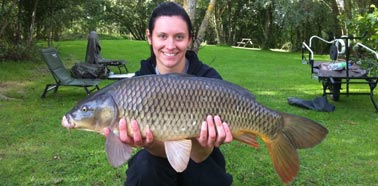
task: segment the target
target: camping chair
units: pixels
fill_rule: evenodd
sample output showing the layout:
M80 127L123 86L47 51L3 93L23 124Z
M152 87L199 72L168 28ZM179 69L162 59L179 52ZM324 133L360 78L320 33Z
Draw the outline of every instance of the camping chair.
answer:
M94 31L91 31L89 35L88 36L88 41L86 53L85 62L91 64L102 64L106 66L104 67L113 66L117 66L120 74L122 73L121 68L122 66L125 70L127 74L128 72L128 70L126 66L127 62L128 61L123 60L119 60L107 59L102 58L101 53L101 46L100 46L98 34Z
M43 58L47 65L55 81L55 84L47 84L41 98L45 98L47 92L53 89L56 93L60 85L61 86L70 86L83 87L88 95L92 92L96 90L100 90L98 85L100 81L101 80L87 79L76 79L72 77L71 76L67 71L58 55L57 50L53 48L50 48L46 49L42 49L42 54ZM88 89L93 86L93 89Z

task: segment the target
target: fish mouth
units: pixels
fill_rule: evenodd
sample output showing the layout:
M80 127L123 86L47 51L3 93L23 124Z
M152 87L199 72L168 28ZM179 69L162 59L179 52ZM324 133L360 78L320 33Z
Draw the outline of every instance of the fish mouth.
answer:
M65 115L64 115L62 119L62 123L61 121L62 126L68 129L76 127L75 126L75 124L70 122L70 117Z

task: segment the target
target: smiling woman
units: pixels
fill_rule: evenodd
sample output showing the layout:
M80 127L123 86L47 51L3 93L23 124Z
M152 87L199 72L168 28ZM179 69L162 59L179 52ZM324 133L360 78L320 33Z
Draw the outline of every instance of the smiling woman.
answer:
M233 177L226 172L224 157L218 147L224 143L228 143L232 141L232 135L227 124L223 122L219 116L212 116L208 115L204 120L202 124L201 131L198 131L198 137L191 139L192 145L188 167L185 171L176 172L169 163L165 152L167 147L162 141L153 140L154 136L150 130L141 131L138 122L134 120L128 121L129 123L122 119L119 122L119 140L131 147L144 147L128 162L126 185L231 185ZM192 41L192 27L190 19L185 10L177 4L172 2L167 2L159 5L153 12L149 21L149 27L146 31L146 35L151 49L151 57L146 60L141 61L141 69L134 74L140 76L152 74L161 74L178 73L210 78L222 79L216 70L202 63L198 58L196 53L187 49ZM107 137L111 139L115 137L109 129L105 128L104 133ZM145 138L142 138L142 132L146 133Z

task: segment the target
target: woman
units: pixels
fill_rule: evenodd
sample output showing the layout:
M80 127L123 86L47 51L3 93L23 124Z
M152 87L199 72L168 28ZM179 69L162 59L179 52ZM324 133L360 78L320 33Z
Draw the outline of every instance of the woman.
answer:
M177 173L170 165L166 157L163 143L159 141L154 141L152 131L146 130L146 138L142 138L137 121L131 121L130 125L133 131L134 136L127 136L126 120L121 119L119 124L120 136L121 141L133 147L143 147L128 163L127 177L125 185L129 186L140 185L217 185L231 185L232 181L232 176L226 173L224 158L218 147L222 144L232 141L232 136L229 128L227 124L222 122L219 116L208 116L202 124L201 130L199 135L196 139L192 139L192 150L189 163L187 169L181 173ZM141 62L141 66L140 70L136 72L136 76L152 74L184 73L197 76L221 79L221 76L213 69L199 61L197 56L194 52L186 50L192 41L192 26L189 17L184 9L176 3L168 2L159 5L153 12L149 21L149 26L146 32L148 42L151 47L151 57ZM104 129L105 137L109 133L109 129Z

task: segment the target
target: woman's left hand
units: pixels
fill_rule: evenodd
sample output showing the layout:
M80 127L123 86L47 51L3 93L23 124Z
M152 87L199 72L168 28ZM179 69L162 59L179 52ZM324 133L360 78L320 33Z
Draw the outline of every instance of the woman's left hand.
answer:
M222 122L219 116L207 116L206 120L202 124L200 133L198 137L192 140L192 146L191 159L197 163L202 162L207 159L212 152L214 147L218 147L222 144L232 142L233 138L231 131L227 123Z
M218 115L213 117L209 115L203 123L202 123L200 135L197 138L197 139L199 143L202 147L218 147L222 144L232 142L233 138L231 131L227 123L221 121L221 119Z

